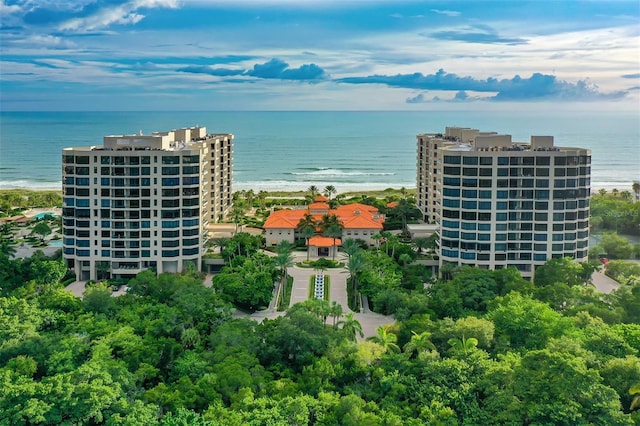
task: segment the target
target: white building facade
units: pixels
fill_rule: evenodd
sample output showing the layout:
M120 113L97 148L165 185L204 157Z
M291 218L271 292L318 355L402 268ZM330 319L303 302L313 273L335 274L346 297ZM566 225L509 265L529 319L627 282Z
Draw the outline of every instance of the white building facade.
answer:
M209 223L223 218L231 205L231 171L233 147L233 134L207 134L205 127L194 127L147 135L105 136L103 146L65 148L62 153L63 209L63 256L79 280L95 280L116 277L128 278L145 269L155 269L158 273L183 271L189 263L199 270Z
M553 258L570 257L578 261L586 261L588 257L590 180L591 152L587 149L563 147L555 147L552 136L532 136L529 143L513 142L511 136L483 132L473 129L450 127L442 134L418 134L418 206L425 220L436 224L438 232L440 264L447 262L459 265L469 265L489 269L516 267L525 278L532 278L536 267Z

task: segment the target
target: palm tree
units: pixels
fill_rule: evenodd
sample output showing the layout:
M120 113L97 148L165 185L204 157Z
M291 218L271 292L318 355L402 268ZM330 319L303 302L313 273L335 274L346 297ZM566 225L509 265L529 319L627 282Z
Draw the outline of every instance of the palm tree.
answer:
M311 214L307 212L300 220L298 224L297 223L297 228L300 234L305 240L307 248L307 262L309 259L309 239L315 234L317 225L315 220Z
M400 190L401 196L402 194L403 199L405 199L407 195L407 191L405 187L401 187Z
M429 240L426 238L421 237L413 239L413 243L416 248L419 255L423 253L421 252L429 246Z
M246 191L244 195L246 200L248 209L250 209L253 207L253 203L255 196L255 192L251 189L247 191Z
M462 339L452 338L448 340L448 344L457 352L462 352L465 356L471 351L477 347L478 343L478 339L473 337L466 339L463 335Z
M342 233L343 224L335 214L328 214L323 216L321 221L320 226L324 235L328 237L333 238L333 260L335 260L336 248L336 238L341 237Z
M319 195L319 189L317 186L313 185L311 185L307 190L310 194L310 196L312 200L315 199L316 196Z
M305 260L309 261L309 253L310 249L309 244L309 239L314 236L315 232L315 228L311 226L303 226L299 231L301 236L305 239L306 243L307 259Z
M404 198L399 201L398 205L394 209L401 218L402 220L402 231L403 235L407 233L407 216L413 211L412 207L407 200Z
M364 270L366 266L366 262L361 253L362 252L358 252L351 256L348 261L346 266L352 282L353 291L353 295L352 306L357 306L356 302L358 297L358 282L357 277L360 272Z
M398 260L403 264L403 268L406 269L408 264L413 260L411 256L410 255L406 253L401 253Z
M418 355L421 353L436 349L435 345L430 341L431 333L426 331L419 334L412 331L412 336L410 341L406 343L403 349L405 353L411 357L415 351Z
M632 188L636 202L639 198L640 200L640 182L635 182L632 184Z
M333 239L333 245L332 260L335 260L336 252L337 251L336 246L336 239L342 236L342 228L340 225L334 224L329 226L327 230L325 231L325 235Z
M343 313L343 311L342 306L335 301L332 301L330 305L330 314L333 318L333 325L334 329L336 326L336 322L337 318L341 317Z
M440 274L443 280L449 280L453 279L454 276L458 266L453 263L449 262L445 262L440 269Z
M382 346L386 352L392 351L393 352L400 352L400 349L396 342L397 342L397 336L389 331L390 326L386 325L387 326L380 326L376 328L376 335L368 338L367 340L378 344Z
M7 240L2 240L0 243L0 253L4 254L9 258L13 257L16 253L16 249L14 244Z
M39 235L42 243L44 243L44 241L47 235L51 234L52 230L46 222L42 221L43 222L38 222L34 227L32 231L33 234L35 234Z
M347 255L349 258L360 250L361 250L359 245L358 244L355 239L351 238L348 238L342 242L342 246L343 250Z
M317 223L313 216L309 213L305 213L303 217L300 220L297 225L297 228L301 228L305 226L308 226L313 227L314 231L315 230L318 224Z
M279 243L277 247L277 254L274 259L276 267L280 268L281 283L282 291L282 298L283 304L286 299L286 290L288 283L288 268L294 265L294 258L291 253L293 245L288 241L284 240Z
M257 195L259 202L259 207L261 210L265 210L266 208L266 198L268 194L266 191L260 190Z
M0 233L3 237L12 236L14 224L9 222L10 223L5 223L0 226Z
M372 239L374 240L376 247L376 248L379 252L380 245L380 241L384 238L382 234L382 233L379 232L372 235Z
M389 254L389 250L388 252L389 246L389 240L392 235L389 231L381 231L380 233L381 237L380 239L385 241L385 252L388 256Z
M399 237L396 235L390 234L390 235L387 239L387 248L390 244L392 249L391 256L393 258L395 258L395 250L397 245L400 241L399 242Z
M238 232L238 226L244 218L247 210L246 205L241 201L234 202L232 210L230 212L230 217L235 224L235 234L239 233Z
M355 341L358 334L361 338L365 336L364 335L361 324L354 317L354 313L349 313L344 315L344 319L339 321L337 325L342 327L343 332L344 332L348 339Z
M338 192L337 191L334 185L327 185L324 189L324 195L329 199L331 199L332 195Z

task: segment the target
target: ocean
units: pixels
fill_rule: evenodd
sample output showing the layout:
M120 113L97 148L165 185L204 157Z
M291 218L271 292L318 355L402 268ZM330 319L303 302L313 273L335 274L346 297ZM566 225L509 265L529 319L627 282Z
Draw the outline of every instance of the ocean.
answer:
M233 182L234 190L305 190L312 185L322 188L333 184L338 192L405 187L414 189L416 182L416 133L443 132L446 126L461 126L513 135L513 141L528 141L531 135L554 135L556 146L574 146L592 149L592 190L600 188L630 190L633 180L640 181L640 118L637 112L623 112L555 110L531 112L518 111L500 112L473 111L463 112L440 111L407 112L403 111L385 112L150 112L0 112L0 188L60 189L61 185L61 151L63 147L101 145L103 135L145 133L197 125L206 126L208 133L234 133Z

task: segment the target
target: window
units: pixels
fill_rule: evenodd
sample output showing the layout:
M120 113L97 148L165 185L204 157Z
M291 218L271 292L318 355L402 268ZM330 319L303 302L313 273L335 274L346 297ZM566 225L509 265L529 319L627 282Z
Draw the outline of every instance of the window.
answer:
M493 164L492 157L480 157L480 165L491 165Z

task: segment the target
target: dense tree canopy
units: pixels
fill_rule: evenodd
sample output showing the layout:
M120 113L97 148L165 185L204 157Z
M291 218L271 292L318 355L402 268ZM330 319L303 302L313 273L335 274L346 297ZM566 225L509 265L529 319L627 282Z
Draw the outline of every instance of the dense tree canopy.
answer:
M269 300L278 272L269 258L260 254L239 255L236 246L225 270L214 279L214 288L206 288L196 273L159 275L145 271L130 281L128 293L115 299L104 284L90 287L83 301L60 289L58 260L39 256L1 266L15 269L27 281L8 283L0 298L0 425L52 424L159 425L419 425L426 424L469 425L485 424L624 425L640 424L640 411L632 409L635 386L640 383L640 284L630 282L608 297L594 292L575 272L563 259L546 265L569 282L525 282L515 270L486 271L469 268L456 269L451 280L437 281L420 272L421 265L403 266L382 250L353 251L369 267L354 269L364 293L374 299L373 308L396 315L398 322L378 329L373 339L362 339L360 324L352 313L331 319L336 308L321 300L296 304L280 317L260 322L234 317L231 301L254 307Z

